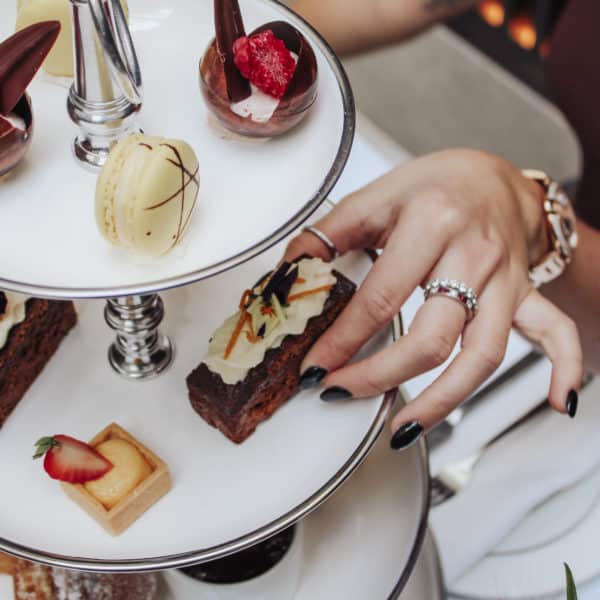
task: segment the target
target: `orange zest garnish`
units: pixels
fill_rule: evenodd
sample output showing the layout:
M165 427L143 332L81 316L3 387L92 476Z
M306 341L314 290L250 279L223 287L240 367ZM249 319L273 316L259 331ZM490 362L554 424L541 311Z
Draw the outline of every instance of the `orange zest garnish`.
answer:
M243 310L245 308L252 293L252 290L248 289L243 292L240 302L239 307L239 309Z
M297 277L296 281L294 282L297 284L302 284L306 283L306 279L305 279L301 277Z
M259 342L262 338L256 335L251 331L247 331L246 333L246 337L248 341L248 342L253 344Z
M288 296L288 303L292 302L301 298L321 292L326 291L330 291L333 287L333 285L327 285L308 290L295 294Z
M224 355L224 359L227 360L228 359L236 344L246 322L249 318L251 321L251 315L243 309L236 324L236 326L228 343Z
M274 315L275 310L271 307L273 306L262 306L261 309L261 314L270 316Z

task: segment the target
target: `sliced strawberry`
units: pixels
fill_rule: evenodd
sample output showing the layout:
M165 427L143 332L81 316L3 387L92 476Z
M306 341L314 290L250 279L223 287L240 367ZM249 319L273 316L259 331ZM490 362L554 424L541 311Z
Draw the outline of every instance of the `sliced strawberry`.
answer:
M32 458L39 458L45 455L44 462L44 468L51 478L70 483L83 483L97 479L101 477L113 468L113 464L91 446L67 435L58 434L51 437L42 437L36 444L36 452Z
M294 74L296 67L296 61L281 39L277 38L270 29L248 37L241 37L236 40L233 47L234 55L234 61L241 74L262 91L275 98L280 99L284 94Z

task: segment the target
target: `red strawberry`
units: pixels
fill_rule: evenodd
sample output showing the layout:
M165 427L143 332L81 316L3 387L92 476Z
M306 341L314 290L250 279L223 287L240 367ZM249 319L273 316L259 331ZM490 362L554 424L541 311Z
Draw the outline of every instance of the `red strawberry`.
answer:
M271 30L267 30L249 37L244 36L237 39L233 45L234 61L241 74L259 89L275 98L280 99L284 95L288 85L294 74L296 67L296 61L281 39L277 38Z
M51 437L42 437L36 444L36 452L32 458L39 458L45 455L44 462L44 468L51 478L70 483L83 483L100 478L106 473L113 468L113 464L91 446L85 443L66 435L59 434Z

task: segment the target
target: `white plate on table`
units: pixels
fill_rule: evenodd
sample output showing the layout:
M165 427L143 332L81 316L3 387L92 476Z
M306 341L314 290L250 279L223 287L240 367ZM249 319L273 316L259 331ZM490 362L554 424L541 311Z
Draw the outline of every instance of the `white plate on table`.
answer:
M556 494L538 506L487 556L451 586L452 597L485 600L565 600L565 580L563 562L567 562L571 567L579 585L600 576L600 470L596 470L574 485ZM595 380L581 395L581 402L597 402L600 384Z
M318 98L304 122L286 135L260 143L230 139L209 123L208 111L199 89L199 60L214 35L213 6L212 0L130 0L130 24L142 71L144 87L144 102L140 115L140 125L147 134L184 139L196 150L200 165L200 192L192 224L181 245L168 255L152 261L136 259L123 250L109 245L98 232L94 216L95 175L80 167L70 153L76 130L65 109L68 90L47 77L37 77L29 89L34 104L35 128L30 152L18 169L0 183L0 288L48 297L104 297L152 291L199 280L249 259L297 228L324 199L342 171L351 146L354 129L354 109L351 90L342 69L329 47L313 30L287 8L270 0L241 0L240 4L248 32L267 21L286 20L302 30L314 49L319 66ZM0 28L0 40L12 34L16 17L16 0L4 0Z

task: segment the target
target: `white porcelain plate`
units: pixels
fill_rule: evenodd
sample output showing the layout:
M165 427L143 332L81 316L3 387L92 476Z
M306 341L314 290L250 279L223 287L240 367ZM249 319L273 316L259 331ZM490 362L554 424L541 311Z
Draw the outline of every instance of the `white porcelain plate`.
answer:
M600 569L598 562L600 523L600 469L596 471L573 486L557 494L530 513L507 537L499 546L459 580L452 585L452 597L485 600L519 600L564 598L565 583L563 562L568 562L580 584L598 576Z
M264 22L285 19L301 29L315 50L319 69L319 96L304 123L285 136L260 143L232 140L211 125L198 83L198 62L214 33L212 0L130 0L130 23L143 74L144 102L139 123L147 134L185 139L199 156L201 183L199 201L191 227L181 246L159 260L141 260L107 244L97 230L94 217L95 175L83 170L70 153L76 129L66 113L67 88L39 75L29 89L33 100L36 123L32 146L25 162L0 184L0 287L44 296L99 297L156 290L194 281L238 264L268 247L301 224L323 200L341 172L350 149L354 128L354 109L347 81L336 58L321 38L288 9L270 0L240 0L248 32ZM0 40L13 32L16 1L6 2L0 22Z
M207 560L265 537L316 507L357 467L380 432L391 396L351 402L323 403L315 391L299 393L241 445L235 445L201 419L190 406L184 377L201 361L214 328L237 307L240 291L271 268L282 254L282 244L235 269L196 284L165 293L166 319L163 328L176 344L178 354L169 372L148 383L126 381L112 372L104 357L112 335L102 320L103 302L90 300L78 303L80 321L0 431L3 482L0 498L0 547L39 560L61 564L61 559L50 555L61 554L67 566L107 569L109 564L118 569L163 568ZM57 483L46 476L40 462L31 460L34 442L43 435L65 433L86 440L114 420L158 454L170 467L174 483L173 490L121 535L113 538L67 498ZM346 254L336 265L357 283L363 279L372 263L365 253ZM364 350L370 352L387 344L391 336L385 331ZM77 559L101 561L97 565L78 563ZM238 547L230 542L242 537Z

